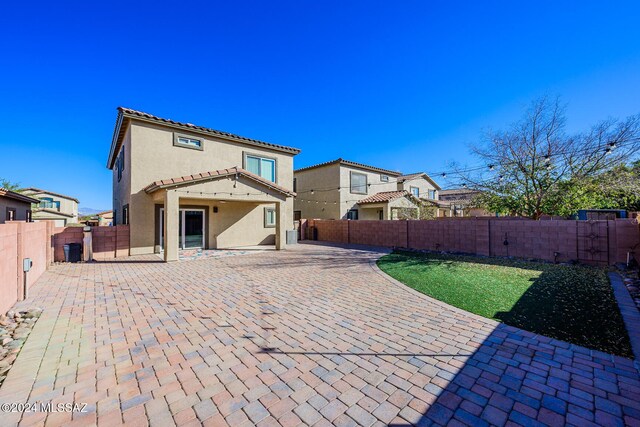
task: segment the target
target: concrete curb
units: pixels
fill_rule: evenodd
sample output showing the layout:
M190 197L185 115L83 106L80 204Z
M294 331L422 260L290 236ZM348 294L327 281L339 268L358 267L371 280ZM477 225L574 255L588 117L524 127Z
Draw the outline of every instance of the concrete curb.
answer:
M608 274L611 285L621 313L623 318L624 323L630 339L632 350L634 354L636 367L640 370L640 312L631 297L624 283L622 278L618 273L610 272Z

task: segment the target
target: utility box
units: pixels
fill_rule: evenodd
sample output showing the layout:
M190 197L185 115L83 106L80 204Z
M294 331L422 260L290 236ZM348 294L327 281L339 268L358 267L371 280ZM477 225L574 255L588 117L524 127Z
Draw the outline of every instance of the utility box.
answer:
M286 244L289 245L297 244L298 238L298 234L297 230L287 230L286 233Z

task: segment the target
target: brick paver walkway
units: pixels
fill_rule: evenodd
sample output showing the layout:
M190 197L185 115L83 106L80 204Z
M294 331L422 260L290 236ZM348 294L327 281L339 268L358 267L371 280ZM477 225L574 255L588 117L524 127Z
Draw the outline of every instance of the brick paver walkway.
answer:
M84 413L0 413L0 425L136 425L339 425L409 425L452 424L591 425L640 424L640 376L631 361L519 331L444 305L391 281L370 265L381 253L307 244L287 251L165 264L146 256L137 261L53 266L39 281L22 307L39 305L45 309L0 391L0 402L88 403Z

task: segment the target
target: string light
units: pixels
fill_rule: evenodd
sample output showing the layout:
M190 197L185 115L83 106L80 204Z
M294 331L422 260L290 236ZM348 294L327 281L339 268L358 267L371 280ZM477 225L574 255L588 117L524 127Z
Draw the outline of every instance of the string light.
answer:
M489 170L492 171L495 169L494 165L492 164L489 165Z

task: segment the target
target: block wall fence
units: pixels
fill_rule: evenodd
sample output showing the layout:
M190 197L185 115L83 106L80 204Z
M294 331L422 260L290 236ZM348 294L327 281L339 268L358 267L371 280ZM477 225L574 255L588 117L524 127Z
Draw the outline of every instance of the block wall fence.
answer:
M34 222L30 223L16 221L0 224L0 314L6 313L17 301L24 299L24 285L23 258L29 258L33 261L31 269L27 274L27 291L53 262L64 262L64 245L70 243L83 243L83 227L55 227L53 222L49 221ZM97 261L112 259L129 255L129 226L117 226L113 227L92 227L93 253L93 259Z
M610 265L627 261L627 256L633 256L640 263L640 228L636 219L601 220L591 221L556 220L537 221L525 219L481 218L461 218L461 219L385 221L354 220L328 220L302 219L300 225L302 238L313 238L312 228L316 228L317 240L322 241L422 250L455 252L491 256L505 256L563 262L570 261L599 265Z

